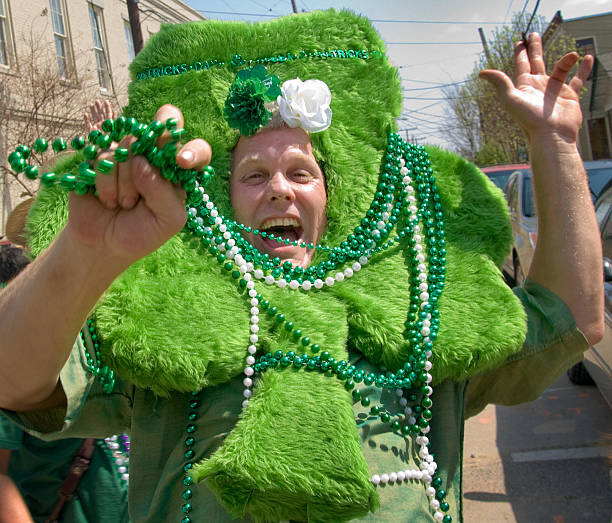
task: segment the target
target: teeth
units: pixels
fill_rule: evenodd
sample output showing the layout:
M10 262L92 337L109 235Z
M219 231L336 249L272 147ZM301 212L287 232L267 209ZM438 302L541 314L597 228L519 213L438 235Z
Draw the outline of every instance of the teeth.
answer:
M260 228L261 230L265 230L270 228L279 226L288 227L301 227L300 221L295 218L270 218L265 220L262 224Z

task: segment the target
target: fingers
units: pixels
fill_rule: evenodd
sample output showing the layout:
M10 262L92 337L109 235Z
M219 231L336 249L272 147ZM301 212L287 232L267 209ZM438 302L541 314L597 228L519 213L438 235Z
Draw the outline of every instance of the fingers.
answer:
M117 115L117 112L113 110L109 100L102 101L97 99L89 106L89 113L84 113L84 118L87 129L89 133L93 130L101 130L101 127L104 120L109 119L116 119Z
M141 201L147 209L153 213L157 218L159 222L178 224L179 229L184 224L186 218L185 203L186 195L184 190L178 186L173 185L169 180L163 178L157 169L151 167L143 157L138 157L134 160L142 160L144 164L141 169L135 170L133 177L134 187L141 196Z
M555 65L554 69L550 76L551 78L556 80L561 83L565 83L569 72L579 59L579 55L575 52L567 54L560 59L558 61Z
M156 112L155 119L160 121L165 124L169 118L175 118L177 122L176 128L181 130L184 126L184 122L182 113L177 107L170 104L165 104ZM166 130L157 140L157 146L161 149L169 141L171 137L170 133Z
M103 104L102 113L103 117L102 120L111 119L115 119L116 117L116 112L114 111L113 110L109 100L104 100Z
M134 155L130 152L129 159L125 162L116 162L112 171L107 174L99 174L96 178L96 187L99 200L109 209L132 209L138 204L139 200L144 199L147 206L159 207L153 211L162 211L164 205L169 203L168 196L158 195L156 191L167 193L169 189L160 189L162 183L171 187L173 205L176 206L177 199L184 203L185 193L182 188L174 186L160 175L159 170L151 165L144 156ZM182 147L176 157L178 165L183 168L200 170L210 163L212 155L211 147L205 140L196 139L189 142ZM183 118L179 109L171 105L161 106L154 118L163 122L174 117L177 121L177 128L183 128ZM131 151L131 146L137 139L132 136L127 136L120 142L119 147L126 148ZM167 130L157 139L157 146L161 148L172 136ZM100 160L106 158L113 160L113 151L108 151L99 156ZM100 105L99 109L103 111L112 110L109 106Z
M515 44L514 51L514 77L516 82L520 76L526 74L530 74L531 70L531 66L529 60L527 49L524 42L521 40Z
M177 164L184 169L193 169L200 170L211 162L212 152L210 145L204 139L196 139L186 143L180 150L177 156Z
M122 163L116 162L114 168L107 174L98 174L96 177L96 188L99 200L109 209L114 209L120 207L129 209L135 205L138 199L138 193L132 179L132 170L143 167L140 161L144 162L148 166L153 169L143 157L130 157L127 162ZM119 143L119 147L130 149L131 144L137 139L132 136L127 136ZM111 151L103 153L99 156L98 160L107 159L113 160L113 155Z
M491 83L497 92L498 98L503 102L509 98L514 88L514 85L509 77L501 71L497 70L484 70L479 72L479 77Z
M88 133L90 133L94 128L93 124L88 114L86 113L83 114L84 118L85 126L87 130Z
M546 74L546 69L543 57L542 46L542 41L540 35L537 33L533 32L529 34L527 50L530 66L530 70L532 74Z
M90 111L92 119L93 124L95 129L100 130L100 126L103 120L103 107L102 102L98 99L96 99L93 104L90 105Z
M570 81L569 86L579 95L582 89L584 84L587 80L591 72L594 62L594 58L590 55L586 55L580 63L578 71L574 78Z

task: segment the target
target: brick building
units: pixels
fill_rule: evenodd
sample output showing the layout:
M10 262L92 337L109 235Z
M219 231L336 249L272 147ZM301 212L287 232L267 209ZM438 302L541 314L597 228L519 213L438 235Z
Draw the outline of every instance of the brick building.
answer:
M9 151L18 143L31 141L34 136L52 137L62 135L66 138L83 130L82 115L89 102L96 98L110 98L115 107L119 107L126 102L126 86L129 80L128 65L135 55L126 0L0 0L0 235L3 234L7 216L16 205L36 190L37 182L19 184L7 170L6 158ZM144 42L160 28L161 23L176 23L205 18L181 0L139 0L137 4Z

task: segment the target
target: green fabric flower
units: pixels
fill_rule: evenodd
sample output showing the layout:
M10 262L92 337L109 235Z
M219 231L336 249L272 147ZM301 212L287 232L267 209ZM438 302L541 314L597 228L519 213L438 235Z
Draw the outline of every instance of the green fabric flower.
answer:
M280 80L276 75L268 75L266 69L262 64L249 69L244 69L238 72L235 80L232 84L225 102L224 115L230 127L238 129L242 135L249 136L255 133L258 128L265 125L270 121L272 113L266 109L265 103L273 101L282 93L279 86Z

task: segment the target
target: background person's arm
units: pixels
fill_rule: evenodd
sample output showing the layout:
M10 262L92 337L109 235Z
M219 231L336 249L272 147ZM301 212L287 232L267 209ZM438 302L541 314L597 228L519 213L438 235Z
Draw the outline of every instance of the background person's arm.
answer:
M584 168L577 147L577 138L582 119L578 96L593 64L593 58L588 56L583 59L576 75L569 84L565 83L569 72L579 59L577 53L570 53L559 60L550 76L546 74L540 35L531 33L527 47L520 41L515 48L515 83L501 71L484 70L479 75L494 85L503 104L523 129L529 142L535 199L538 215L538 239L528 277L557 294L569 307L579 328L592 345L603 337L603 290L601 242Z
M11 451L6 449L0 449L0 523L30 523L33 521L29 511L16 485L8 475L8 465Z

